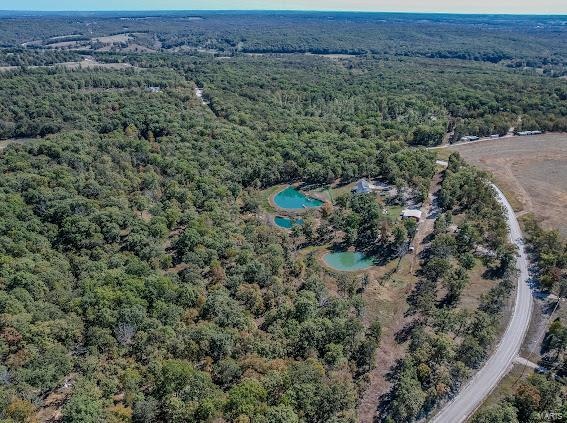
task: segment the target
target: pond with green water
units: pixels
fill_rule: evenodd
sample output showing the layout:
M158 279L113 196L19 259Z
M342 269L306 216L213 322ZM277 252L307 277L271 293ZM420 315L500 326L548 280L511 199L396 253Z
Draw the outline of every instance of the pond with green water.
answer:
M303 220L298 218L299 219L294 219L287 217L280 216L276 216L274 219L275 224L280 227L286 229L290 229L294 226L303 224Z
M312 208L320 207L323 203L323 201L307 196L300 191L293 187L290 186L285 189L279 192L274 198L274 202L279 208L292 210Z
M343 252L331 252L324 255L323 259L328 266L336 270L343 271L357 271L366 269L374 265L373 258L361 252L351 252L345 251Z

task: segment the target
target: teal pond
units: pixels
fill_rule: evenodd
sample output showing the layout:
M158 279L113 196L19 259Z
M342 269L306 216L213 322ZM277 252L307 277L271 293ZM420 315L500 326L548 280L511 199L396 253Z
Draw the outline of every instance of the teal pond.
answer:
M323 259L328 266L336 270L343 271L357 271L366 269L374 265L373 258L361 252L353 252L345 251L343 252L331 252L324 255Z
M320 207L323 203L323 201L313 198L307 196L300 191L293 187L290 186L285 189L281 191L274 197L274 201L277 206L282 209L286 209L293 210Z
M299 225L303 224L303 220L298 218L299 219L294 219L287 217L280 216L276 216L274 219L275 224L280 227L286 229L290 229L295 225Z

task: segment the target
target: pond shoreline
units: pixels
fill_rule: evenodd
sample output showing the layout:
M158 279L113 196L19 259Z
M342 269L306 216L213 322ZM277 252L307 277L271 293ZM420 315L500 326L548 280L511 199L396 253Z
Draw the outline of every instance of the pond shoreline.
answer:
M374 262L371 257L366 257L372 260L372 263L366 267L362 268L356 268L351 270L335 268L332 264L328 263L325 257L330 254L343 253L357 253L364 254L363 252L352 250L354 251L349 251L352 249L338 251L336 250L332 250L328 248L324 248L317 252L317 260L323 267L329 271L338 273L361 274L378 267Z
M278 214L282 213L284 217L295 216L303 214L310 210L317 210L321 208L324 204L328 202L327 200L321 198L317 198L317 196L306 193L300 189L301 184L296 182L297 183L283 185L283 188L279 189L269 196L268 200L270 205L275 209ZM300 193L307 198L312 200L316 200L322 203L318 206L302 208L288 208L282 207L276 203L275 198L284 191L290 188L292 188Z
M303 224L303 219L297 217L293 217L285 216L279 214L275 214L277 215L271 217L272 223L278 228L283 230L290 231L292 230L294 226L301 225ZM285 220L290 221L290 227L284 226L282 224L278 223L278 218L281 220Z

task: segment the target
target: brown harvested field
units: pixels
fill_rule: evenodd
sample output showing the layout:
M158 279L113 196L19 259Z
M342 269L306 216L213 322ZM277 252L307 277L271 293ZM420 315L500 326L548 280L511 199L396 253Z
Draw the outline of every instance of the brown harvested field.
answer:
M118 34L109 36L105 36L94 38L92 40L97 41L103 43L118 43L127 42L132 39L131 35L126 33L122 33L124 34Z
M59 64L66 67L70 69L80 69L99 68L103 68L115 70L118 69L125 69L134 67L128 63L109 63L99 62L92 60L85 59L80 62L71 62Z
M469 162L493 174L496 182L499 186L511 199L511 203L517 212L532 212L543 226L549 229L559 229L562 235L567 238L567 163L567 134L545 134L538 136L514 137L505 139L467 144L449 147L449 149L457 151Z
M71 70L84 69L99 68L115 70L134 68L139 68L136 66L134 66L128 63L110 63L98 62L94 60L90 59L85 59L81 61L70 62L66 62L58 63L53 65L37 66L28 66L29 69L48 68L53 68L59 66L64 67ZM20 68L19 66L0 66L0 72L16 70Z
M56 49L60 48L64 48L77 47L81 45L81 43L84 43L84 41L80 41L73 40L69 41L65 41L54 43L47 45L47 48Z

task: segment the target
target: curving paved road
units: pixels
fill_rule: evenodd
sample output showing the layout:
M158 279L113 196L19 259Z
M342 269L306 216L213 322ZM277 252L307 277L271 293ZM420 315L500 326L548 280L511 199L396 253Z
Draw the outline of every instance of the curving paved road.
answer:
M508 326L500 342L490 358L454 399L450 402L435 416L429 421L432 423L455 423L464 422L481 405L484 400L497 385L501 379L509 370L518 354L529 325L533 306L532 295L528 282L528 264L519 224L511 206L503 194L493 183L499 202L505 207L510 233L510 239L518 248L517 267L519 271L516 299L513 313Z

